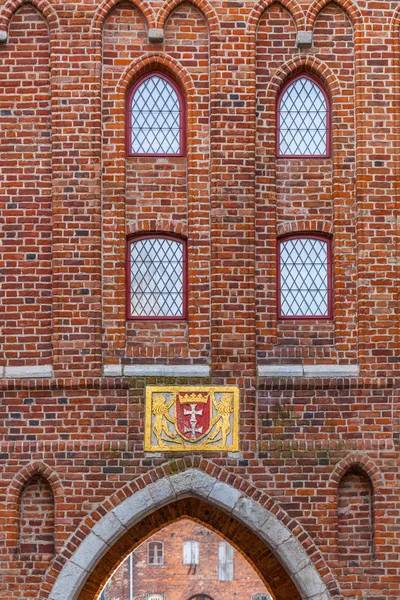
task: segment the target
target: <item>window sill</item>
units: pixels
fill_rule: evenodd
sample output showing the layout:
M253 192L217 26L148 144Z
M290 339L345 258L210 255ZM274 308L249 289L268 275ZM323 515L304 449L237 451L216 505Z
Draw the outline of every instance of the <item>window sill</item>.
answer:
M157 376L170 377L210 377L210 367L207 365L169 365L147 364L138 364L136 365L104 365L103 372L105 377L153 377Z
M334 363L329 364L313 365L258 365L258 373L259 377L292 377L315 378L332 378L355 377L359 377L360 369L358 365L341 365Z

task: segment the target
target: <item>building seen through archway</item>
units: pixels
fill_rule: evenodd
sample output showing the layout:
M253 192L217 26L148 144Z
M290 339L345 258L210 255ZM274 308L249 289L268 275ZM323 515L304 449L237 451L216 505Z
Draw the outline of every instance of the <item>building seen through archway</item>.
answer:
M182 519L167 526L155 533L131 553L113 574L102 591L99 600L274 600L272 595L249 562L223 538L203 525L188 519Z

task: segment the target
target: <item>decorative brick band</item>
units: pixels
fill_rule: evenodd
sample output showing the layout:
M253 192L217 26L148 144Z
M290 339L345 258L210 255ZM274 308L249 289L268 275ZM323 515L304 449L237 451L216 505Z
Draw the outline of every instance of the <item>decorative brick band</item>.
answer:
M104 376L109 377L119 377L123 376L128 377L134 377L145 376L152 377L156 376L177 377L210 377L210 367L207 365L170 365L141 364L137 365L104 365Z
M30 378L34 379L43 378L51 378L53 375L53 369L52 365L42 365L40 366L12 366L0 367L0 378L11 379L23 379Z
M261 377L298 377L321 378L359 377L360 369L358 365L343 365L335 364L313 365L299 365L258 365L258 375Z

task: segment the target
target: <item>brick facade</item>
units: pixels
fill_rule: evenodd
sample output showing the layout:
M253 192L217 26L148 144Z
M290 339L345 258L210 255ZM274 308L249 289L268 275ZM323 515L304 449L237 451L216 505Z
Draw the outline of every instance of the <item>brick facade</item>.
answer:
M132 567L128 558L114 574L104 590L103 600L130 600L130 584L132 572L132 597L136 600L146 600L148 595L159 594L166 600L187 600L201 594L220 600L252 600L253 595L260 593L268 597L268 591L256 573L239 552L234 551L234 581L220 581L218 574L218 547L223 539L205 527L188 520L181 520L166 527L153 536L148 541L156 540L163 543L164 553L163 565L149 565L147 543L142 544L133 554ZM196 541L199 545L199 565L184 565L182 551L184 541Z
M182 3L177 0L77 0L0 0L0 467L0 599L67 600L54 591L59 576L83 569L82 583L66 595L69 600L93 600L115 568L137 544L176 519L188 516L220 533L242 551L279 600L396 600L400 597L399 362L399 212L398 199L399 139L400 7L398 0L194 0ZM143 449L145 384L236 384L240 390L240 453L146 454ZM127 235L145 232L176 234L188 239L189 289L187 321L127 321L125 317L125 259ZM277 320L275 243L282 234L309 231L333 238L333 320ZM127 158L125 150L125 97L134 81L154 69L165 73L179 85L186 100L187 154L183 157ZM276 99L287 79L304 71L318 79L331 97L332 153L331 158L291 159L276 156ZM159 482L159 494L172 474L184 474L190 467L224 485L276 519L274 543L265 543L254 519L191 489L166 505L159 499L123 533L107 538L108 550L74 555L95 529L125 501ZM292 566L288 539L307 556L310 563ZM132 368L142 368L140 376L127 376Z

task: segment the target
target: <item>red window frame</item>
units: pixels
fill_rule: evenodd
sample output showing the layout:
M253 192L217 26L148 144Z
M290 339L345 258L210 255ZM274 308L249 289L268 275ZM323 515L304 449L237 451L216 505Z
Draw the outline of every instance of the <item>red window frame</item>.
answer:
M332 127L331 123L332 107L331 99L325 87L317 77L305 72L301 72L288 79L281 89L276 101L276 156L279 158L305 158L309 159L316 158L330 158L332 155ZM326 153L322 154L282 154L280 151L280 106L282 98L288 88L298 80L304 78L305 78L313 82L321 91L325 97L327 113L326 134Z
M188 311L187 305L188 303L188 261L187 242L186 238L178 235L149 232L145 234L133 234L127 238L126 251L126 262L125 266L126 274L126 317L128 321L183 321L187 319ZM182 271L183 275L183 282L182 293L183 297L182 308L182 315L174 316L136 316L131 315L131 304L130 300L131 282L130 259L130 248L131 244L144 239L155 239L153 238L167 239L175 241L182 244L183 267Z
M315 320L333 320L333 261L332 238L331 236L318 233L295 233L279 237L277 241L277 256L276 260L277 274L276 278L277 294L277 315L279 320ZM280 283L281 267L281 244L292 239L301 239L312 239L324 241L327 245L327 257L328 263L327 267L328 287L327 307L328 311L328 315L282 315L281 310L281 287Z
M186 102L182 90L172 78L161 71L157 70L145 74L136 81L129 89L126 100L125 129L125 134L126 152L127 156L148 156L171 157L181 157L186 156ZM139 87L148 79L156 76L163 79L170 85L171 85L177 94L180 108L180 153L135 153L131 151L132 145L132 135L131 124L132 120L131 109L133 96Z

